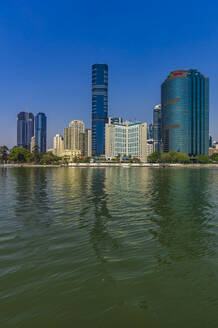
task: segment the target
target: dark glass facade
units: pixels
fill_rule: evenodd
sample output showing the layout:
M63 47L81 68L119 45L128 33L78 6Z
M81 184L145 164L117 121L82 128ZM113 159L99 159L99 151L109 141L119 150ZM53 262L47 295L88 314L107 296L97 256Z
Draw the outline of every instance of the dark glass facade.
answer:
M162 107L162 127L163 149L165 152L172 151L177 151L186 153L190 155L208 154L209 138L209 79L204 77L201 73L196 70L190 69L192 70L179 70L171 72L162 85L161 95Z
M212 147L213 145L213 140L211 135L209 138L209 147Z
M43 113L38 113L35 118L35 145L38 146L39 151L42 152L46 152L47 136L47 119L45 114Z
M147 139L153 139L153 124L149 124L147 134Z
M24 147L30 150L31 139L34 135L34 116L32 113L24 112L20 112L17 116L17 146L20 147Z
M153 133L154 147L154 151L156 152L160 152L161 150L161 138L162 120L162 116L161 105L157 105L154 107L153 116Z
M92 67L92 154L99 155L105 155L105 125L108 121L108 65L104 64L94 64Z

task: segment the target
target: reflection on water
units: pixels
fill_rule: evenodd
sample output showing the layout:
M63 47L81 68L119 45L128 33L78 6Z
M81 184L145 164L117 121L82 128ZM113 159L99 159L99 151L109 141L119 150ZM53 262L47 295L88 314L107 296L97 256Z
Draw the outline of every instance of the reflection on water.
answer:
M161 245L167 248L168 255L171 260L175 259L207 255L209 252L213 252L212 244L214 236L213 231L210 231L210 224L213 219L213 207L210 201L210 196L208 188L210 184L207 170L190 170L172 171L159 170L157 176L153 176L153 185L151 201L154 215L150 220L155 223L156 229L150 232L157 238Z
M2 307L0 321L4 327L70 327L73 322L76 327L163 327L217 327L218 317L217 313L218 303L217 249L218 243L217 227L218 211L218 171L210 169L164 169L142 168L12 168L0 175L0 200L1 204L0 221L0 246L1 264L0 271L1 287L0 294Z

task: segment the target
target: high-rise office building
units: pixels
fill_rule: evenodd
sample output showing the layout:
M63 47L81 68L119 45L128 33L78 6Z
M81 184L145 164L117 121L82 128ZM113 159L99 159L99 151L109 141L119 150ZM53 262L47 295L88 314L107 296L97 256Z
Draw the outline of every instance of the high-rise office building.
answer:
M20 147L24 147L30 150L31 139L34 135L34 116L32 113L24 112L20 112L17 116L17 146Z
M92 133L91 129L86 129L85 132L85 156L87 157L91 157L92 155Z
M40 112L36 115L35 120L35 143L38 148L39 152L46 152L47 144L47 118L45 114Z
M57 133L53 139L53 154L57 156L61 157L64 151L64 140L62 136L63 135L58 134Z
M204 77L201 73L193 69L188 70L179 70L171 72L162 85L161 91L162 111L162 127L163 149L165 151L177 151L186 153L190 155L208 154L209 134L209 79Z
M85 156L85 132L80 132L79 137L79 148L81 151L81 156Z
M131 156L139 159L143 162L147 162L147 124L139 122L134 123L128 122L122 123L113 123L111 124L107 123L105 129L105 154L106 158L114 158L119 155L124 156Z
M159 104L154 107L153 114L153 127L152 134L153 132L154 150L156 152L160 152L161 150L161 136L162 120L162 116L161 105Z
M73 150L79 150L81 147L81 142L80 133L84 133L84 122L80 120L74 120L72 121L71 121L68 128L64 128L64 149Z
M94 64L92 67L92 153L96 155L101 155L105 154L105 125L108 119L108 65L104 64Z
M30 149L31 153L32 153L35 148L35 137L34 135L31 139Z
M212 147L213 145L213 141L212 136L209 136L209 147Z
M148 139L153 139L153 124L149 124L148 129Z

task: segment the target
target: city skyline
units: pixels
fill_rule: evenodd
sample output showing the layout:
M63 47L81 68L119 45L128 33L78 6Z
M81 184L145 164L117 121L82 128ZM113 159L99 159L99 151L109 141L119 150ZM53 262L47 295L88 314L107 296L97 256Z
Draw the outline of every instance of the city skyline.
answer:
M216 91L218 84L217 42L218 32L216 28L216 10L199 0L197 9L193 1L185 2L179 10L179 17L186 17L185 22L178 19L178 11L175 5L167 6L160 2L148 5L138 1L134 6L127 0L124 7L114 1L98 6L98 2L87 5L85 10L81 4L74 4L70 1L66 1L64 7L56 1L48 1L46 5L38 4L24 0L20 6L13 0L10 5L2 2L0 11L1 25L0 38L2 49L0 56L2 65L0 87L1 92L0 103L1 114L0 131L0 138L1 144L6 144L10 147L16 144L16 116L19 111L32 112L45 112L48 118L48 147L52 146L52 137L58 133L63 134L63 130L70 120L79 119L84 121L86 127L91 127L91 65L95 63L107 63L109 67L109 103L108 107L110 116L121 116L125 119L133 121L135 117L141 121L152 122L152 113L153 107L161 102L160 95L160 85L170 71L181 69L197 69L210 79L210 134L218 141L218 114L216 108L218 104L218 95ZM197 15L187 15L187 9L197 11ZM106 24L102 24L102 28L99 33L99 19L102 23L103 16ZM113 17L113 27L109 23ZM59 12L60 20L55 19Z
M146 121L146 123L152 125L153 122L154 124L155 118L154 114L156 109L161 105L154 105L154 108L151 109L151 113L153 117L152 116L151 121ZM48 140L46 141L47 145L47 148L49 148L52 146L53 142L54 135L50 135ZM55 133L58 134L64 134L65 126L62 131L59 126L58 132ZM87 124L86 127L87 129L87 125L89 130L89 126L92 126L92 120L90 120L90 124ZM108 117L111 117L110 112L107 107L107 113ZM214 141L217 138L209 132L209 136L212 135ZM109 66L106 64L97 64L98 65L103 66ZM136 117L130 121L138 121L136 118ZM96 64L92 64L92 69L93 71L93 67L96 66ZM117 116L120 116L120 113L116 113ZM180 69L176 70L177 71L183 71L183 70ZM162 83L160 86L160 92L161 94L161 89ZM93 82L92 84L92 91L93 89ZM84 124L86 121L87 120L84 120ZM188 71L190 70L184 70L184 71ZM23 110L23 113L27 113L25 112ZM168 74L171 74L172 72L171 73L169 72ZM155 133L155 130L152 132ZM196 71L198 70L194 70L192 71ZM74 121L74 120L73 118L72 121ZM78 119L75 120L76 122ZM22 112L22 111L20 112L21 114ZM19 115L19 114L20 113L16 114ZM125 117L124 121L126 119ZM143 121L141 120L140 120L141 122ZM108 70L107 73L108 75ZM211 119L210 116L209 118ZM12 146L14 146L13 144ZM93 72L92 73L93 75Z

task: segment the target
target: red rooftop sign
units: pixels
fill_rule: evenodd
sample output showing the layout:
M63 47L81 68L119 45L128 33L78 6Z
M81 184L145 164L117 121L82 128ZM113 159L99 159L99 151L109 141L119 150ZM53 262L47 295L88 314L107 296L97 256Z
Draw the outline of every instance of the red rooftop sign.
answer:
M178 75L182 75L184 73L182 72L174 72L173 74L174 76Z

